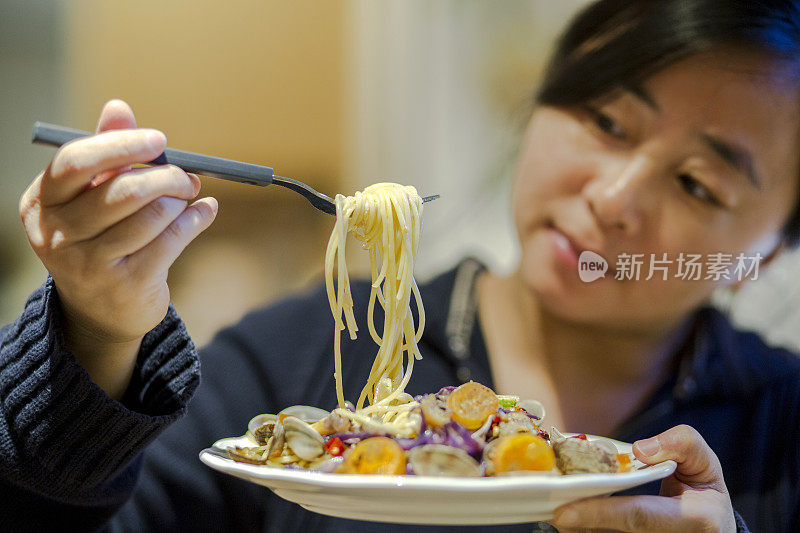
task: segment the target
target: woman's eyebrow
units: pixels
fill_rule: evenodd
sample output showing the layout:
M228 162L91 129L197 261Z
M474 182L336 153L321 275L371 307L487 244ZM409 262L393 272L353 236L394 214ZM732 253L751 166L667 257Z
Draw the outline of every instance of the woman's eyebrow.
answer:
M661 108L651 94L641 85L637 83L629 83L624 85L623 89L630 93L647 106L657 113L661 113Z
M742 148L706 133L701 133L700 136L703 141L721 158L748 178L749 183L757 189L761 189L761 181L755 170L752 156L748 151Z
M747 177L749 183L757 189L761 189L761 181L755 170L752 155L745 149L735 145L709 134L704 133L699 136L709 147L713 151L728 164ZM625 84L622 88L656 113L661 113L661 108L651 94L640 84L634 82Z

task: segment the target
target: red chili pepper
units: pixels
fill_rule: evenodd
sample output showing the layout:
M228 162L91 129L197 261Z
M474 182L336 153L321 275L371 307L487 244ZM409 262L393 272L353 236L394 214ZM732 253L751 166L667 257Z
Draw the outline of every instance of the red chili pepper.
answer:
M495 430L495 428L499 426L500 422L502 421L502 417L499 415L494 415L491 420L491 422L489 428L489 433L492 434Z
M572 437L573 438L581 439L582 440L587 440L587 438L585 434L580 434Z
M339 437L334 437L325 444L325 448L328 453L333 456L337 457L342 455L345 451L345 447L342 441Z

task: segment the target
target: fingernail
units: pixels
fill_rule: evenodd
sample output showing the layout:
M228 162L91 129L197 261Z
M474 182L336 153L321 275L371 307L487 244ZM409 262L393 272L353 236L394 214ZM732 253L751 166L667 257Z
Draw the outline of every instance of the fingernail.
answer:
M660 445L657 438L653 436L653 438L646 439L637 441L634 445L638 448L641 453L646 456L651 456L657 453L660 449Z
M209 197L209 206L211 210L213 215L216 215L218 211L218 203L216 199L212 197Z
M573 510L568 508L562 511L555 516L554 519L559 525L570 526L577 525L579 520L578 513Z
M201 189L201 184L200 180L198 176L192 173L188 173L187 176L188 175L192 183L194 192L194 196L198 195Z
M166 145L166 136L162 132L153 130L154 131L148 131L146 135L146 141L149 143L153 150L155 150L159 152L163 151Z

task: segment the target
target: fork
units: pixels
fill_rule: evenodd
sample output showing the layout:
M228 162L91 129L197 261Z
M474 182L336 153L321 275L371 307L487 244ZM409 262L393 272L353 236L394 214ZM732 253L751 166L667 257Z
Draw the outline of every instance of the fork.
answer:
M301 194L318 210L331 215L336 215L335 201L328 196L297 180L275 175L273 168L229 159L170 148L166 148L160 156L147 163L151 165L171 164L186 171L216 178L263 187L273 183ZM88 132L67 127L36 121L33 126L32 143L44 144L58 147L72 140L92 135ZM423 203L439 198L439 194L422 197Z

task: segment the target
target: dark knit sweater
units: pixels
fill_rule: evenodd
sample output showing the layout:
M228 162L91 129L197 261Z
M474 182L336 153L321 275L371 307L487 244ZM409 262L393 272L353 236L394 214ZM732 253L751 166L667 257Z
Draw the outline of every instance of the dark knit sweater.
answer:
M65 348L61 334L59 303L51 279L30 298L21 317L0 333L0 531L94 530L141 531L449 531L453 528L405 526L358 522L317 515L276 497L269 490L211 470L198 461L197 453L221 437L241 434L251 416L299 403L331 408L335 403L331 352L333 328L324 288L317 288L246 316L239 324L221 332L201 353L204 380L199 389L199 359L184 326L171 306L164 320L144 338L129 391L121 403L107 397ZM706 308L697 314L695 331L679 354L680 365L643 409L622 426L613 437L628 441L651 436L682 422L697 427L720 458L734 505L755 531L800 532L800 454L798 422L800 411L800 360L792 354L765 346L755 335L734 330L722 314ZM424 359L417 365L408 391L415 395L472 379L493 386L485 344L477 320L472 280L481 267L467 260L457 268L420 287L429 320L420 346ZM361 334L355 342L343 338L343 372L346 397L354 398L361 389L376 351L369 335ZM364 332L369 285L354 282L353 293L360 332ZM532 531L532 524L454 530ZM636 490L658 494L657 482Z

